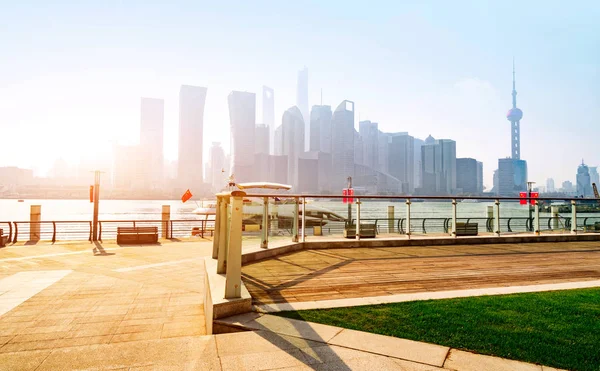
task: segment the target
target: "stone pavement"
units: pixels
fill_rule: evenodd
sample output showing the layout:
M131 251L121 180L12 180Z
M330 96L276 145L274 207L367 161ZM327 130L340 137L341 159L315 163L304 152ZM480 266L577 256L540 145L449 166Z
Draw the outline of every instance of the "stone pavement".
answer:
M159 245L133 246L119 246L114 244L66 243L9 246L0 250L0 370L98 370L103 369L152 370L267 370L271 369L294 370L438 370L442 369L457 370L540 370L540 367L496 359L492 364L485 358L435 345L390 338L338 329L327 329L314 324L281 323L278 317L267 316L262 319L251 319L258 327L252 331L211 336L205 335L203 302L204 276L202 259L213 251L209 240L202 242L163 242Z

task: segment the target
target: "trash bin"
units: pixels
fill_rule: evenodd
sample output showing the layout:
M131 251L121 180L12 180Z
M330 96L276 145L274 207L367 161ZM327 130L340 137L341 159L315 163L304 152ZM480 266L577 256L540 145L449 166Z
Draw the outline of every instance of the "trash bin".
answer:
M313 226L313 235L316 236L322 236L322 227L320 226Z

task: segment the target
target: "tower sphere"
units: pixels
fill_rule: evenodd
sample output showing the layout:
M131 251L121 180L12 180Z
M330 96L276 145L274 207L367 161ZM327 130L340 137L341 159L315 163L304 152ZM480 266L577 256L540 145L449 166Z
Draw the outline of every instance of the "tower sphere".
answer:
M523 116L523 111L518 108L513 108L509 110L507 114L507 119L512 122L519 121L520 121Z

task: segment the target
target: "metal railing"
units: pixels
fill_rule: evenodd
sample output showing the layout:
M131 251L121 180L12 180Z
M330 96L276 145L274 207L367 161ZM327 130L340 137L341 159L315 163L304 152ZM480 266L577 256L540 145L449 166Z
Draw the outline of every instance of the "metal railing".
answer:
M0 227L8 238L8 243L15 243L21 241L39 241L44 240L54 242L61 240L83 240L92 241L92 232L93 228L92 221L17 221L13 222L0 222ZM203 237L212 235L214 228L214 220L208 220L204 219L198 220L181 219L164 221L160 220L102 220L98 222L99 240L116 240L117 227L157 226L160 238L172 239L187 238L196 236Z

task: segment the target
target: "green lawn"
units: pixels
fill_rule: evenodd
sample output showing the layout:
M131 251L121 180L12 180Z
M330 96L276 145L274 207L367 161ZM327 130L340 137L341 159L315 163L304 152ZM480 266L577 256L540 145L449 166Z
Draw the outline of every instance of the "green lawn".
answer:
M281 316L386 335L438 344L480 353L567 369L600 371L600 288L537 293L422 301L370 306L277 313Z

